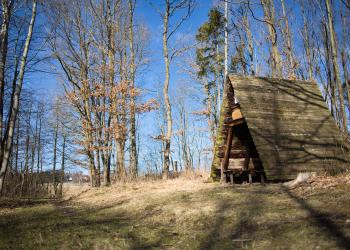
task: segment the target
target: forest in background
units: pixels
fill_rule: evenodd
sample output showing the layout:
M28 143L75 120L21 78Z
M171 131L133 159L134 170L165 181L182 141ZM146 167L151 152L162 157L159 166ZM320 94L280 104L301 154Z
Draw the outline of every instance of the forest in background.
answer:
M349 54L350 1L313 0L303 1L268 0L254 1L208 1L207 5L212 5L206 21L186 37L186 28L191 22L191 16L202 2L191 0L175 0L143 1L139 0L37 1L3 0L1 4L0 57L0 126L1 130L0 157L0 191L7 196L40 196L49 193L57 195L61 193L65 171L80 167L88 170L91 186L109 185L112 181L131 180L141 175L162 175L165 179L175 171L207 168L210 166L225 76L229 73L316 81L320 87L332 114L341 130L347 134L350 107ZM27 85L40 73L50 74L59 81L63 94L49 100ZM159 73L159 83L154 83L151 91L143 84L152 57L150 48L155 36L161 38L162 45L160 65L163 71ZM135 14L142 4L148 4L154 11L153 19L159 19L162 24L158 34L150 34L146 23ZM181 81L172 81L174 74L182 74Z

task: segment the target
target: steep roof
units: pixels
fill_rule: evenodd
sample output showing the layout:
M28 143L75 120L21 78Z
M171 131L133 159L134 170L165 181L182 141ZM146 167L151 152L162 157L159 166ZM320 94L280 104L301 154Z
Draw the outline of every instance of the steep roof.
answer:
M229 89L233 89L234 95L240 105L242 113L245 119L268 178L272 179L293 178L297 172L309 171L338 170L349 166L349 148L337 126L328 108L318 87L315 82L295 81L257 77L246 77L234 75L229 75L228 80Z

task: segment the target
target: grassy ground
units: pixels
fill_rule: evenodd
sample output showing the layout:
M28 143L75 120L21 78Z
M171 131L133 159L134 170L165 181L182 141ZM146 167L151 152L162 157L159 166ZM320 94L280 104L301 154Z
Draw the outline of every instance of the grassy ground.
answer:
M277 184L269 184L263 187L259 184L249 185L224 186L214 183L205 183L201 180L171 180L165 181L121 185L105 188L87 190L67 201L58 201L42 200L26 202L1 201L0 210L0 249L169 249L350 249L350 185L346 184L319 190L315 193L311 192L300 194L295 190L288 190Z

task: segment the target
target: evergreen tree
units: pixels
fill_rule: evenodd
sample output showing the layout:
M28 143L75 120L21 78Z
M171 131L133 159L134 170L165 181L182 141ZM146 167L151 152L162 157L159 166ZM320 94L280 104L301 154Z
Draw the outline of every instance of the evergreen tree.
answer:
M208 110L208 113L213 115L215 127L217 127L218 113L221 102L221 96L224 80L224 40L225 18L222 12L217 7L210 10L208 17L210 19L199 28L196 38L198 45L196 52L196 62L199 68L197 74L200 79L205 78L207 83L205 87L207 91L207 98L206 102L212 103L212 105L207 105L213 110Z

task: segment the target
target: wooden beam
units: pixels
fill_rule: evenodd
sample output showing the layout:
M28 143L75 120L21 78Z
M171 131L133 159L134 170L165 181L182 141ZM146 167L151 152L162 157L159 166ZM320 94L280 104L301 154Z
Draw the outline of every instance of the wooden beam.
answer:
M227 170L229 162L229 158L232 144L233 132L233 127L229 127L228 130L228 134L226 142L226 146L224 158L221 165L221 182L225 181L224 180L225 170Z
M233 119L229 117L230 118L225 118L224 121L224 125L230 127L231 127L241 124L245 122L245 119L243 118L237 120L233 120Z

